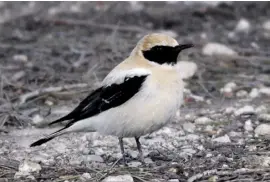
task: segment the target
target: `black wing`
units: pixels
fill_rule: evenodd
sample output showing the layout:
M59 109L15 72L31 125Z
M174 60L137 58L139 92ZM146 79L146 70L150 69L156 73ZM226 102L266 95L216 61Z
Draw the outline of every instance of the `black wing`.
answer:
M101 87L94 91L88 96L71 112L67 115L49 124L53 124L67 120L70 120L66 127L65 128L69 127L77 121L91 117L109 109L112 108L116 107L124 103L134 96L140 89L147 76L148 75L144 75L142 76L126 77L123 83L119 84L113 84L109 86L103 87Z

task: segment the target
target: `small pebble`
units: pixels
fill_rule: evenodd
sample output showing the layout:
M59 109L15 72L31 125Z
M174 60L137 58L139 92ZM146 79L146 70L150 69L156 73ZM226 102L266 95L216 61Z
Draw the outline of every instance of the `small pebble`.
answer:
M259 91L259 93L269 96L270 96L270 87L263 87L265 88L260 88Z
M84 156L84 161L98 162L103 163L104 162L103 158L98 155L88 155Z
M110 176L109 176L102 180L102 182L134 182L133 178L132 177L132 176L127 174L127 175Z
M248 92L244 90L241 90L237 92L236 95L237 97L242 98L247 97L248 96Z
M194 131L196 127L193 123L187 122L186 121L183 125L183 129L188 132L190 133L194 133Z
M219 137L215 138L212 140L213 142L226 143L230 143L231 141L228 135L226 133L226 135Z
M30 176L30 173L35 172L40 172L41 168L41 166L37 163L36 163L29 161L26 160L22 162L19 166L19 170L17 173L16 171L15 178L20 178L22 176Z
M268 156L262 156L261 161L262 159L261 165L264 167L269 167L270 163L270 157Z
M234 50L227 46L219 43L209 43L205 45L202 50L202 53L205 55L211 56L216 55L221 55L234 56L238 54L234 51Z
M207 117L200 117L196 119L195 120L195 124L201 125L208 124L212 123L213 121L213 120Z
M32 123L36 125L42 123L40 122L44 121L44 119L41 115L37 114L35 115L34 115L32 119Z
M45 103L45 104L49 106L53 106L54 104L54 102L50 100L46 100Z
M135 1L129 1L130 7L133 12L138 12L142 10L143 10L144 6L141 2Z
M129 162L128 165L129 167L133 167L136 168L142 165L142 163L141 162L133 161L131 162Z
M258 117L259 121L268 122L270 122L270 114L260 114Z
M264 30L269 31L270 33L270 20L268 20L264 22L262 26Z
M240 19L235 28L235 31L238 32L242 32L246 33L250 31L250 26L251 28L249 21L247 19L241 18L243 19Z
M179 180L177 179L172 179L168 180L168 182L179 182Z
M251 98L255 98L259 97L260 94L258 89L256 88L252 88L251 93L250 91L249 95Z
M88 173L83 173L81 177L83 181L89 181L87 180L91 179L91 175Z
M224 114L232 114L235 110L235 108L231 107L227 107L229 108L226 108L224 112L226 113Z
M265 136L266 135L270 135L270 125L266 124L261 124L257 126L255 130L255 132L257 135L261 135Z
M146 164L150 164L154 163L151 158L145 158L144 161Z
M248 106L245 106L235 111L234 114L235 116L239 116L245 114L254 114L255 112L254 108L252 106L246 105Z
M260 106L255 109L255 113L258 114L264 114L268 112L268 109L263 105Z
M240 138L244 135L240 132L231 131L231 133L230 131L228 135L231 137L239 137Z
M14 55L13 58L13 60L22 62L26 63L28 61L28 57L27 56L22 54L17 54L19 55Z

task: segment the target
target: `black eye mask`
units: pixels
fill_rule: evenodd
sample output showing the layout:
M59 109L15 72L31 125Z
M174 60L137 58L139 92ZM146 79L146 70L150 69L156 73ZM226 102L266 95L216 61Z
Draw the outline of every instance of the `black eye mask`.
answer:
M184 45L179 45L174 47L170 46L155 46L150 49L151 50L143 51L143 55L147 60L160 64L168 63L169 64L176 64L178 55L182 50L193 47L193 45L191 44L182 44Z

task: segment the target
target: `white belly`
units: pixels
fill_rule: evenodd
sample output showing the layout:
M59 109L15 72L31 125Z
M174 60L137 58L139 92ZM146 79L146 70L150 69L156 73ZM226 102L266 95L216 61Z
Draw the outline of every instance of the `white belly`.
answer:
M128 103L123 105L118 108L111 109L96 117L94 126L95 130L101 133L110 135L114 135L120 137L128 137L141 136L155 131L159 129L169 122L175 114L177 109L179 105L174 97L174 101L167 99L158 99L153 100L143 101L139 99Z

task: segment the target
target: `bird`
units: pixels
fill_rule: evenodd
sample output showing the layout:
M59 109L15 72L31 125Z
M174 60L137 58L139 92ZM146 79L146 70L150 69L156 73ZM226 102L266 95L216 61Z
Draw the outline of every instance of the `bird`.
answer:
M124 61L120 63L109 72L102 82L100 87L91 92L86 98L81 101L75 109L68 114L50 123L49 125L66 122L65 126L57 131L31 144L30 147L38 146L51 140L56 137L73 132L98 132L104 135L110 135L118 137L121 152L123 161L126 163L123 138L134 138L137 146L138 153L138 159L143 162L144 158L142 148L140 141L140 137L154 132L160 129L170 122L175 116L175 114L183 102L183 90L185 86L184 79L192 76L197 69L196 64L190 66L186 64L179 64L178 57L179 53L184 50L193 47L193 44L180 44L173 38L168 35L160 33L152 33L146 35L140 39L135 47Z

